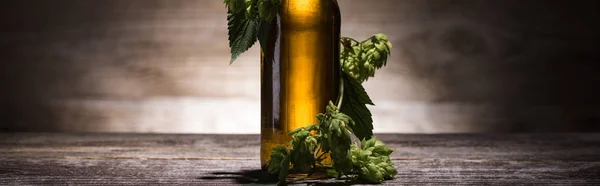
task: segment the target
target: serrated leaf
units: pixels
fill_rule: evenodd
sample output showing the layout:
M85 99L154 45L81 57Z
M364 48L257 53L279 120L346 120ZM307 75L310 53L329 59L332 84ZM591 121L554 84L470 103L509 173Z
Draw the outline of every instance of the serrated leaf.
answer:
M260 22L259 29L257 37L258 40L261 48L264 51L262 52L267 52L267 46L269 41L268 40L270 32L271 32L275 31L275 33L270 33L273 34L277 34L276 31L271 29L272 23L267 21L261 20Z
M269 35L277 35L277 24L274 24L274 19L276 18L282 0L258 0L257 4L258 12L258 16L260 20L260 26L257 38L263 51L267 51L267 46L268 42L275 42L273 41L268 41Z
M235 13L229 12L227 17L228 23L228 34L229 44L231 51L231 57L230 64L233 63L238 56L253 46L257 39L257 34L259 27L258 21L255 19L246 19L243 12L241 13Z
M361 140L364 139L370 139L372 136L373 125L372 114L366 106L365 104L374 105L366 92L362 86L361 83L356 80L346 73L342 71L342 75L344 86L342 105L341 106L340 111L344 113L354 120L355 124L350 126L355 135Z

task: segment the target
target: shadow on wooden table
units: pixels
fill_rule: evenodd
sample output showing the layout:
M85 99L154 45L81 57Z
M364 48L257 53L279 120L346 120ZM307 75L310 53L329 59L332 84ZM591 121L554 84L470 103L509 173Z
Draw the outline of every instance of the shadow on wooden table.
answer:
M257 170L246 170L234 172L216 172L210 173L210 176L203 176L198 179L206 180L231 180L238 184L276 184L278 181L276 177L259 169Z
M256 185L254 184L263 185L261 184L270 185L275 185L278 181L277 177L259 169L255 170L246 170L235 172L216 172L210 173L210 176L204 176L197 178L204 180L224 180L222 181L230 180L237 184L243 184ZM312 180L308 181L304 181L300 182L308 185L323 186L335 186L350 185L353 183L347 181L341 182L333 182L330 180L322 180L326 182L315 183L319 180Z

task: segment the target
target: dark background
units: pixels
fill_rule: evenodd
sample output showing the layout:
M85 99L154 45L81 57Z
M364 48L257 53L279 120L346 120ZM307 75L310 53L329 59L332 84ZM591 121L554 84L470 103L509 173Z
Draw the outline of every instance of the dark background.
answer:
M232 66L228 65L225 6L219 0L15 0L0 2L0 113L0 131L155 132L196 133L259 133L259 59L256 45ZM600 94L598 29L600 1L584 0L383 0L374 1L353 0L339 0L342 16L342 35L362 39L379 32L389 35L394 47L388 66L377 72L376 77L364 84L377 106L372 107L376 132L433 133L460 132L600 132Z

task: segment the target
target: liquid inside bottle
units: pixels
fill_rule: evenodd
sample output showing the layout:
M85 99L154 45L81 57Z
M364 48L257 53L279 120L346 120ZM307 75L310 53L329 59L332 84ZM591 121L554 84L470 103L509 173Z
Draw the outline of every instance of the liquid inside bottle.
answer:
M338 95L340 70L339 66L340 14L336 0L283 0L278 15L270 25L269 34L263 51L261 48L261 164L264 170L270 158L270 150L274 147L280 145L286 145L291 138L287 133L297 128L307 126L318 122L316 114L325 112L325 108L329 101L336 101Z

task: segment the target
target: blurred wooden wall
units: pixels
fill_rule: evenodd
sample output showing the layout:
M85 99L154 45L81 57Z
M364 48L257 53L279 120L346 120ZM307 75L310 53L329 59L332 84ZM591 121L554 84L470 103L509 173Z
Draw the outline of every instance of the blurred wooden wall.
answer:
M0 32L0 86L4 88L0 94L0 128L6 131L78 131L208 133L259 133L259 58L256 46L241 56L235 64L228 66L229 52L227 44L225 8L220 0L22 0L0 2L0 19L3 28ZM377 72L377 77L364 84L377 106L372 107L376 132L433 133L442 132L525 132L598 131L599 110L598 91L591 88L599 85L598 70L598 1L440 0L338 0L342 13L342 35L361 39L380 32L389 35L394 46L388 66Z

